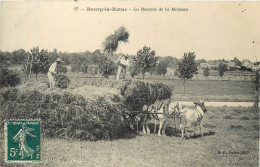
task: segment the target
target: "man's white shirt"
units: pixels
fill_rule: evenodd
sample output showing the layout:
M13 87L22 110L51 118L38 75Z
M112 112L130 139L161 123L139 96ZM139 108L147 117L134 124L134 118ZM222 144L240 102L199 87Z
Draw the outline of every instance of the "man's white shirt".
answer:
M57 62L55 62L50 66L49 71L49 72L54 73L56 73Z

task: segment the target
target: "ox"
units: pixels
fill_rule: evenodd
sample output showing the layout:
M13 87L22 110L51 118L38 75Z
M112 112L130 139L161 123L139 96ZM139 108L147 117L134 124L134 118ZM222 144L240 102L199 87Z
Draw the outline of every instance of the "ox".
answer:
M200 135L202 135L202 122L204 115L207 111L206 109L203 101L199 101L201 102L194 102L195 106L195 108L193 109L185 108L180 111L180 115L181 119L180 123L180 127L182 134L182 138L184 138L184 131L186 135L186 131L185 128L188 128L192 126L194 127L194 136L198 125L200 128Z
M171 102L168 98L168 100L161 101L157 100L154 104L148 105L143 105L142 112L144 113L148 113L143 115L141 121L142 119L143 130L142 130L144 134L150 134L149 124L151 119L154 117L155 119L159 119L160 124L159 125L158 136L162 136L160 135L166 136L165 131L169 119L170 119L174 117L174 119L176 114L177 116L182 108L181 104L178 102Z

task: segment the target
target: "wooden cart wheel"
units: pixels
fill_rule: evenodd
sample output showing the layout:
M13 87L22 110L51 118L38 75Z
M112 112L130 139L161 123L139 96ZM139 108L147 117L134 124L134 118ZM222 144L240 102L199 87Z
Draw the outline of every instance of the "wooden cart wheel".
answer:
M132 113L131 113L128 118L130 124L130 128L133 129L134 129L134 126L137 121L136 114Z
M131 127L129 128L134 129L134 125L137 120L136 116L137 115L133 113L127 114L129 113L125 114L124 113L123 118L125 123L127 127Z

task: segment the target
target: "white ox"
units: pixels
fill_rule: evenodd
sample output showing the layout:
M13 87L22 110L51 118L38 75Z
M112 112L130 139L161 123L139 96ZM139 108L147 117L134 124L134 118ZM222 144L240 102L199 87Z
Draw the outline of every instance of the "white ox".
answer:
M185 128L194 127L194 136L198 125L200 128L200 135L202 135L202 123L204 115L207 111L206 109L203 101L199 101L201 102L194 102L195 106L195 108L193 109L185 108L180 111L180 115L181 119L180 124L180 128L182 132L182 138L184 138L184 132L186 135L186 131Z
M182 105L179 102L175 101L171 102L170 100L166 100L162 101L156 101L154 104L150 105L144 105L142 109L142 112L145 112L149 114L144 114L142 120L143 130L142 130L144 134L150 134L149 124L154 115L154 117L159 119L160 124L159 125L158 136L162 136L160 135L166 136L165 131L168 121L172 119L174 115L178 115L181 109L182 109Z

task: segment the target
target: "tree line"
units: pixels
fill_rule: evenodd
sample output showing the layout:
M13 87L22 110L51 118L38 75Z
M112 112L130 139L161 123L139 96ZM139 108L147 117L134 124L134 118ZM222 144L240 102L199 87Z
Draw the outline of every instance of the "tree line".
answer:
M28 53L23 49L16 50L12 52L4 52L0 51L1 63L7 65L23 65L23 70L30 70L36 75L40 73L46 73L49 66L59 57L63 60L63 65L71 65L71 72L79 72L88 73L92 75L95 75L100 72L103 76L114 75L116 72L118 66L116 61L121 54L116 54L108 55L102 52L98 49L93 52L88 51L75 53L59 52L55 48L53 51L49 51L46 49L42 49L38 47L33 47ZM177 58L172 57L168 56L169 57L158 57L159 62L158 67L159 65L159 70L154 67L149 71L152 75L158 72L158 74L166 74L165 68L161 70L160 69L167 66L169 68L176 66L176 62L179 61ZM32 62L32 69L26 67L31 64L27 65L28 61ZM127 55L132 59L136 56L133 55ZM133 77L137 71L132 73ZM167 65L165 65L167 61ZM35 59L32 61L30 60Z
M110 75L116 75L118 65L116 61L121 54L112 54L108 55L100 50L98 49L93 52L88 51L76 53L58 52L56 48L52 51L48 51L47 49L41 49L38 47L34 47L28 52L22 49L16 50L12 52L0 52L1 59L1 63L7 65L19 64L23 64L23 71L29 79L31 73L35 73L36 79L39 73L47 73L50 65L59 57L63 60L63 65L71 65L71 72L80 72L87 73L91 75L95 75L99 73L104 77L108 77ZM138 51L136 55L128 55L132 61L129 68L130 75L133 77L139 74L141 74L144 80L145 76L145 73L158 74L164 76L167 72L167 68L172 68L176 69L174 75L178 76L180 72L179 65L184 60L169 56L167 57L160 57L155 55L155 51L151 50L151 48L145 46ZM222 59L217 69L215 69L219 71L219 76L222 77L227 69L226 61ZM210 72L209 68L205 68L203 71L203 76L209 76ZM204 59L198 60L193 59L196 66L203 62L207 62ZM61 72L66 73L68 69L64 67L60 68ZM236 57L234 60L237 64L242 64Z

